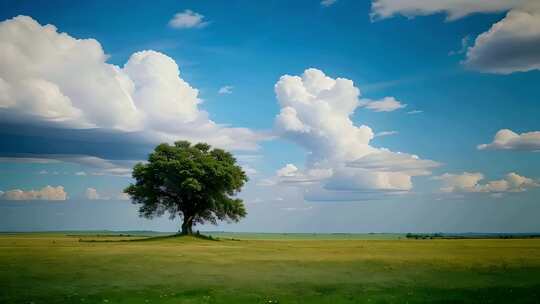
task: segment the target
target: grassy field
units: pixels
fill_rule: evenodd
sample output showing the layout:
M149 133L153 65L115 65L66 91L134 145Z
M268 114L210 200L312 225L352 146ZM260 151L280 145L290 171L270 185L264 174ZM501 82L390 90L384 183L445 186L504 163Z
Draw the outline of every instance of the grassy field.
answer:
M279 237L275 235L229 236L237 240L225 240L225 233L220 241L203 240L188 237L160 238L132 241L142 236L38 234L2 234L0 238L0 303L273 303L536 303L540 303L540 239L518 240L409 240L385 235L343 240L343 235L320 237Z

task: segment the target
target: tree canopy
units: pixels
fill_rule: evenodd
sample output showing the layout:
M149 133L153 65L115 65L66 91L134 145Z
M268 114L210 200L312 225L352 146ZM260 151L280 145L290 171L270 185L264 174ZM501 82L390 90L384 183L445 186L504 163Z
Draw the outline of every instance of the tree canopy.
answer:
M140 204L139 212L141 217L152 218L169 212L170 218L182 217L183 221L181 228L182 234L193 234L192 228L194 224L207 222L215 224L219 221L237 222L247 214L242 200L235 197L249 178L238 164L232 154L221 149L213 148L209 145L204 143L198 143L194 145L187 141L176 141L173 146L165 143L158 145L150 155L147 163L139 163L134 166L132 175L135 181L124 190L131 198L134 204Z

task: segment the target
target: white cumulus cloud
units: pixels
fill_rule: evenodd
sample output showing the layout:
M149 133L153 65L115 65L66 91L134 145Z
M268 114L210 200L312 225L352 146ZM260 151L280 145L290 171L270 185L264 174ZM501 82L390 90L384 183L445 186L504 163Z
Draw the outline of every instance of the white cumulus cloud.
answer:
M477 37L473 46L468 48L464 65L470 68L483 72L505 74L516 72L523 72L540 69L540 2L532 3L510 10L502 20L492 25L490 29Z
M19 189L14 189L3 192L0 191L0 199L2 200L21 201L40 200L63 201L67 199L67 194L62 186L56 186L56 187L48 185L38 190L29 190L27 191Z
M372 19L384 19L399 14L409 17L439 13L447 14L447 20L455 20L474 13L490 13L507 12L505 17L491 26L489 30L479 35L472 46L466 47L468 38L464 37L462 41L464 48L456 53L466 53L466 58L461 62L467 67L481 72L503 74L508 74L516 72L523 72L540 69L540 2L536 0L492 0L488 1L466 0L442 0L438 1L424 0L373 0L371 13Z
M470 0L380 0L372 0L371 15L372 19L382 19L391 17L398 14L408 17L422 16L440 13L445 13L448 20L455 20L474 13L494 13L506 11L526 2L528 0L490 0L486 1Z
M90 187L85 190L85 197L89 200L98 200L101 198L100 195L96 189Z
M429 169L439 165L435 162L422 160L414 155L396 153L388 150L372 147L369 142L375 137L372 129L365 125L356 126L350 117L358 107L364 104L359 100L360 91L351 80L343 78L332 78L325 75L321 70L308 69L300 76L283 75L274 87L281 110L275 121L277 133L303 147L309 153L304 169L299 169L295 164L288 164L276 172L276 183L300 186L310 193L309 199L317 200L315 193L319 193L329 199L333 197L340 201L344 192L353 191L358 193L407 191L412 188L411 177L429 174ZM378 161L376 166L366 165L366 158L372 158ZM354 195L355 200L363 199L361 195Z
M476 147L480 150L492 149L495 150L510 150L533 151L540 151L540 131L529 132L518 134L508 129L500 129L496 134L494 138L492 143L479 145Z
M84 196L86 199L91 200L121 200L128 200L130 199L129 195L126 194L122 192L120 193L114 193L111 195L104 195L101 193L96 189L92 187L88 187L85 191Z
M295 165L291 164L286 164L285 166L276 171L277 176L280 177L289 177L293 176L298 172L298 168Z
M0 117L6 121L39 123L66 128L97 128L120 131L139 132L155 141L169 141L184 139L195 141L202 140L224 148L237 149L255 149L258 141L265 136L245 128L233 128L218 124L209 119L209 114L199 108L200 103L199 92L180 77L179 67L173 59L159 52L145 51L134 53L123 67L107 63L108 56L104 52L99 42L93 39L76 39L65 33L59 33L54 25L42 26L29 16L19 16L0 23L0 111Z
M182 12L176 13L173 17L169 22L169 26L173 28L179 29L194 28L201 28L209 24L204 20L204 16L191 10L187 9Z
M479 183L484 179L484 175L480 173L473 173L466 172L459 174L452 174L446 173L440 176L434 177L433 179L441 181L442 185L440 189L442 192L451 193L492 193L515 192L520 192L524 191L528 188L540 186L538 182L530 178L524 177L512 172L507 174L503 179L490 181L483 183Z

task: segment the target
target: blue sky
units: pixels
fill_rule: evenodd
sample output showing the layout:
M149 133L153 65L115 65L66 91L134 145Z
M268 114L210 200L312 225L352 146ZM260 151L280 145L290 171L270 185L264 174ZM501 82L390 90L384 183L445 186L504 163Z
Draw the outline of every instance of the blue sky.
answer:
M337 1L324 5L317 1L164 1L119 3L57 1L54 5L29 1L0 1L0 140L0 230L111 229L134 229L175 230L178 223L164 219L149 221L137 218L137 209L120 194L130 181L130 166L146 157L156 143L181 139L205 141L233 151L251 178L242 194L250 215L238 224L202 228L250 231L362 232L457 231L539 231L540 159L540 115L538 83L540 79L540 7L531 0L501 1L479 5L466 1L435 4L420 0Z

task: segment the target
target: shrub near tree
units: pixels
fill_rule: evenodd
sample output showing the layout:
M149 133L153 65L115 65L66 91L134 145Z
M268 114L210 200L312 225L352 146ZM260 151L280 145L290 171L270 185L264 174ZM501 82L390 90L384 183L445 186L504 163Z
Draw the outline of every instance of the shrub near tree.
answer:
M193 234L193 226L196 224L211 223L216 225L218 221L237 222L247 214L242 200L235 196L241 189L248 179L245 173L230 153L221 149L213 148L209 145L204 143L198 143L194 145L187 141L177 141L174 145L164 144L159 144L149 156L147 163L139 163L134 166L132 175L135 181L124 190L130 197L133 203L140 205L139 211L140 217L151 218L169 213L170 218L182 217L181 233L185 235Z

